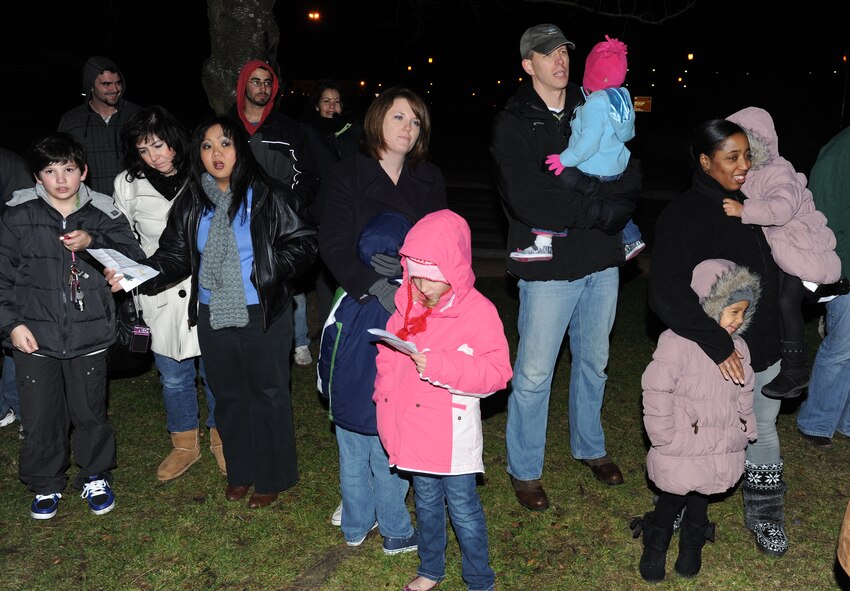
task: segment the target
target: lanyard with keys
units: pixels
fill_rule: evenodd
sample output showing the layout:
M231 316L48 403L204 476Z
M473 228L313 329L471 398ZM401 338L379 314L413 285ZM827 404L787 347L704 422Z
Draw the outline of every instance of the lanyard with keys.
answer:
M72 262L70 268L69 283L72 300L75 308L80 311L83 311L85 307L84 296L80 283L80 278L88 279L89 275L88 274L79 270L76 264L76 257L74 252L72 250Z

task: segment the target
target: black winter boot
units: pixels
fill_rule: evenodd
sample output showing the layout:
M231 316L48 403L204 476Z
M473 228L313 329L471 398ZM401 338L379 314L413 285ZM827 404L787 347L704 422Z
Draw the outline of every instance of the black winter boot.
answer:
M757 549L770 556L781 557L787 552L789 543L784 528L784 496L786 485L782 479L783 463L781 459L779 463L758 465L745 461L745 477L742 488L745 513L745 526L754 533Z
M701 551L707 541L715 542L715 524L707 521L701 525L695 524L685 517L681 523L679 543L679 553L675 565L676 573L683 577L691 578L697 575L701 568Z
M762 387L761 393L768 397L776 399L799 397L809 383L809 372L807 366L805 342L800 341L782 341L781 354L781 369L779 374L768 384Z
M666 567L666 556L673 533L673 529L663 529L656 526L652 521L653 512L645 513L643 518L637 517L632 520L630 527L634 538L639 537L642 531L644 548L639 565L639 570L642 578L648 582L658 582L664 580Z

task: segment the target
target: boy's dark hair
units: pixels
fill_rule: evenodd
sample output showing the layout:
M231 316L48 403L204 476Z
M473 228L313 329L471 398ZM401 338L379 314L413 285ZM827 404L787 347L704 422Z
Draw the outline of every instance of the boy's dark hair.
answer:
M81 171L86 167L85 153L83 147L69 134L62 132L54 132L32 142L27 153L27 162L32 173L36 175L47 166L57 163L62 164L73 161Z

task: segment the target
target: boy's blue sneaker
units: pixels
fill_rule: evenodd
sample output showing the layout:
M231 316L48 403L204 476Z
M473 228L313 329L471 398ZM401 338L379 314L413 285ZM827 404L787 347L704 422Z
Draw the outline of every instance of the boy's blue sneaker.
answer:
M388 555L393 555L401 553L416 551L418 547L418 541L419 537L418 530L414 529L413 534L407 538L395 538L385 537L383 541L383 552Z
M98 474L88 477L81 494L81 498L87 499L90 510L96 515L101 515L110 512L115 506L115 496L108 482Z
M45 495L36 495L31 506L31 517L38 520L45 520L50 519L56 515L58 508L59 500L63 496L59 493L53 493Z

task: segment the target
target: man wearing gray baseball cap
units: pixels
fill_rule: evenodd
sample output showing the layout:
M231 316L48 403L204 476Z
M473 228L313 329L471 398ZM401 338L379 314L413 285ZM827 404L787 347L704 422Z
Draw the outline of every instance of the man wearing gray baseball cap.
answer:
M611 486L623 483L623 474L607 453L601 418L609 350L609 338L615 316L619 283L619 266L625 262L619 234L635 208L640 192L640 167L634 157L620 180L601 183L573 168L565 168L558 177L546 171L545 157L565 150L571 131L569 123L572 113L584 100L579 86L569 81L569 51L575 47L554 24L541 24L528 28L520 39L521 66L528 77L494 120L491 148L499 191L508 216L508 253L522 248L534 227L570 228L550 259L528 264L507 257L507 270L518 279L520 303L518 330L520 337L509 400L506 432L507 469L519 503L530 510L546 510L550 503L540 480L543 472L549 402L554 371L564 337L569 329L570 365L569 406L570 445L572 456L587 465L598 480Z
M559 28L552 24L541 24L528 28L522 36L520 42L520 52L523 59L530 59L532 50L545 55L562 46L566 46L573 50L575 49L575 45L567 39Z

